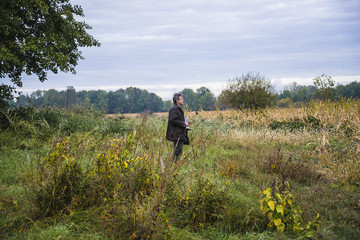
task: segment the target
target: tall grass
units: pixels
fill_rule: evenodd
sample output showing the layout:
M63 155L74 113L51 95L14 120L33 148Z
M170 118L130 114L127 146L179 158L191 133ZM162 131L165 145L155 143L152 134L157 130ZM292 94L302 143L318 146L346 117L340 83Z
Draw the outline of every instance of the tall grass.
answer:
M186 112L192 119L192 129L189 133L191 145L185 146L181 161L177 163L172 162L173 145L164 139L167 125L167 116L143 114L130 118L108 117L100 113L65 111L57 109L33 110L26 114L8 113L9 125L0 135L1 149L0 184L0 237L35 239L39 236L51 239L62 238L112 239L284 239L305 237L305 231L277 231L269 226L269 217L260 211L261 193L267 188L279 189L280 194L284 186L291 186L288 190L294 197L294 203L301 208L304 226L319 214L321 223L318 231L314 233L313 238L334 239L356 239L360 237L359 194L359 100L336 102L312 102L299 108L276 109L271 108L260 111L242 111Z
M337 102L324 102L317 100L313 100L310 102L299 107L281 108L268 108L257 111L249 110L238 111L238 110L211 111L193 112L187 112L191 117L200 116L206 119L220 119L227 123L232 123L238 126L245 126L250 124L251 126L258 127L269 126L274 121L291 121L295 119L303 119L310 115L320 120L321 123L333 126L337 129L348 126L357 131L360 127L360 99L351 100L349 99L345 99Z

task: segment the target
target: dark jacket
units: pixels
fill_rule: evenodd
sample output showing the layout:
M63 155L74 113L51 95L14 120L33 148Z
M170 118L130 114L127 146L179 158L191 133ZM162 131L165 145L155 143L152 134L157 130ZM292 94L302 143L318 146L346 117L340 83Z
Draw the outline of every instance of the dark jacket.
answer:
M166 139L170 141L179 141L177 140L184 142L185 145L189 145L189 140L187 130L185 129L186 127L184 116L184 111L179 106L175 104L174 106L170 108L169 113L168 119L168 123L166 135Z

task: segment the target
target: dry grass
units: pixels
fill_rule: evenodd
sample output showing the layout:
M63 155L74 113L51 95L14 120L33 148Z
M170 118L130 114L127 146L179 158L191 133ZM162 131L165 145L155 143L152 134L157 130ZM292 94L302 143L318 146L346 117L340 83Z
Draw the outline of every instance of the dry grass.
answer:
M210 131L207 129L206 131L221 142L234 141L240 146L250 146L254 143L262 142L267 144L276 143L280 145L307 145L301 149L321 163L317 167L317 171L325 174L330 178L336 176L345 184L349 183L360 186L359 178L360 172L360 99L355 100L346 100L335 102L329 102L313 101L300 107L280 108L267 108L259 111L243 110L190 111L185 108L185 115L189 116L193 123L212 120L221 122L224 124L231 124L233 127L223 131L216 129ZM290 131L274 131L267 128L273 121L286 122L290 122L298 119L302 120L308 116L314 117L321 122L318 131L310 131L305 127L294 132ZM345 141L348 146L344 148L345 153L341 154L335 142L340 141ZM134 112L133 114L122 114L126 118L135 118L143 115ZM167 117L167 112L161 113L152 113L151 116L163 117ZM206 145L206 141L202 131L198 134L202 135L200 145Z
M320 163L313 166L317 172L329 179L334 179L334 175L340 183L347 185L360 186L360 99L335 102L328 102L314 101L308 104L298 108L269 108L259 111L241 111L235 110L213 111L186 112L195 122L199 119L212 120L220 120L224 123L230 123L235 127L226 131L218 131L215 129L213 133L220 142L232 141L244 147L261 142L267 144L275 143L281 145L286 145L297 146L303 154L304 154ZM294 131L274 131L267 128L273 120L280 121L292 121L295 119L303 119L308 116L312 116L320 120L320 128L315 131L309 131L305 128ZM243 124L250 123L250 125Z
M336 129L350 127L356 131L360 131L360 99L354 100L345 100L337 102L329 102L313 101L300 107L280 108L267 108L259 111L245 110L241 111L237 110L195 111L189 111L185 109L187 115L188 115L192 118L201 117L207 119L222 119L225 123L230 121L239 125L250 120L253 126L268 126L273 120L278 121L290 121L296 119L302 119L310 115L320 120L324 124L334 126ZM120 115L129 118L133 118L142 115L138 113L128 113ZM163 117L167 116L168 112L160 112L158 113L151 113L151 115L156 116ZM109 114L109 116L118 116L118 114Z
M258 111L252 111L246 110L242 111L236 110L210 111L193 112L187 113L193 117L198 115L208 119L223 118L225 121L234 120L238 123L249 121L252 121L255 126L262 126L270 124L272 120L281 121L289 121L297 118L300 119L310 115L318 119L325 124L330 124L336 127L337 129L350 124L358 130L360 129L360 100L348 100L350 101L329 102L314 101L301 107L281 108L268 108Z
M109 117L124 116L122 117L129 118L133 118L141 116L142 113L126 113L124 114L108 114ZM167 116L168 113L166 112L158 112L154 113L151 113L152 116L158 116L162 117Z

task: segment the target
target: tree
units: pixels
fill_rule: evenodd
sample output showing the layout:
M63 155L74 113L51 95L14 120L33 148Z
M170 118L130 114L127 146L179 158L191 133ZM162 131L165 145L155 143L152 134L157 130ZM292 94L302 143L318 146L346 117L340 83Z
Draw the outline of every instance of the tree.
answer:
M65 105L65 98L63 94L55 89L50 89L44 92L44 104L49 106L56 107L64 107Z
M169 109L173 106L173 102L170 100L166 100L165 102L164 100L164 105L162 111L166 112L170 110Z
M95 108L95 109L107 111L108 105L108 100L106 91L102 90L89 90L86 96L87 97L91 100L90 101L91 106Z
M149 103L150 105L149 98L149 93L145 90L140 90L138 97L136 97L134 112L142 112L146 110L150 110L150 108ZM137 92L136 90L135 93Z
M196 90L196 92L199 98L203 96L208 92L209 92L211 91L207 88L203 86L199 88Z
M0 78L9 78L11 82L18 87L22 87L22 74L25 73L29 75L36 74L41 82L46 80L48 71L55 73L59 71L76 73L75 68L79 59L83 59L82 53L77 47L83 47L100 46L99 42L85 31L92 28L84 22L76 21L75 16L84 16L82 8L77 5L72 6L68 0L1 0L0 9ZM6 91L0 91L0 99L7 98ZM8 89L12 89L10 85L6 85Z
M138 88L134 87L129 87L125 89L126 93L126 97L127 107L126 112L134 113L135 112L141 112L141 110L143 110L146 105L146 100L143 98L140 99L140 98L142 94L142 90Z
M8 101L12 100L14 99L13 94L13 93L17 93L14 87L3 84L1 84L0 87L0 110L6 108L8 105Z
M214 109L215 101L215 99L214 95L208 88L204 87L197 88L195 93L192 89L186 88L180 92L183 96L184 98L184 102L187 107L192 110L199 110L200 108L204 110L209 110Z
M343 85L338 85L335 90L336 90L336 94L338 98L342 97L349 98L360 98L360 82L351 82L351 83L345 86Z
M125 109L126 102L125 101L125 91L122 89L120 89L114 92L110 91L107 96L108 100L108 113L114 114L115 113L123 113Z
M84 108L90 109L91 107L91 105L89 97L85 97L85 98L82 105Z
M44 105L44 95L43 91L39 90L36 91L31 93L30 95L30 99L31 105L33 105L40 106L40 107Z
M16 103L14 105L18 107L26 107L30 105L30 100L29 96L28 96L21 94L18 98L17 96Z
M199 108L198 99L197 95L193 90L189 88L186 88L180 92L182 95L184 99L184 104L187 105L188 108L192 110L198 110Z
M240 77L237 77L229 81L227 88L223 90L219 97L219 102L229 107L241 109L245 108L249 108L254 109L263 108L274 104L275 95L272 91L272 86L269 80L257 73L250 72Z
M281 99L287 99L285 98L293 99L293 95L291 91L286 89L287 90L285 90L280 94L279 94L278 98Z
M293 98L295 102L301 102L308 101L310 99L309 92L309 88L306 86L298 86L295 91L294 96Z
M65 93L65 106L66 108L70 108L75 105L79 103L79 102L75 88L72 86L67 86L67 89Z
M204 110L213 110L215 107L215 99L214 95L209 89L205 87L202 87L196 90L198 99L199 106Z
M280 107L284 107L282 108L288 107L293 103L291 99L288 97L284 98L283 98L279 100L278 105Z
M325 100L332 98L334 94L333 89L332 89L335 85L335 83L331 76L328 76L324 74L322 74L322 75L313 79L313 81L316 88L317 86L318 91L316 91L316 95L321 98Z
M161 98L154 93L150 93L149 96L149 106L151 107L148 109L154 112L159 112L163 109L164 103Z

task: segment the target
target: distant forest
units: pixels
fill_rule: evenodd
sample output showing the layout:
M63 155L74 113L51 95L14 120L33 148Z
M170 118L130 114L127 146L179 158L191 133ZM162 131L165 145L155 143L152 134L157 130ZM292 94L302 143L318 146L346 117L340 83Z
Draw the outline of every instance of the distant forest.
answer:
M294 83L287 88L289 89L284 90L278 94L277 93L276 100L276 104L281 107L287 106L293 103L302 102L306 102L320 97L316 94L318 93L318 88L312 85L306 86L296 85L298 84ZM329 88L329 98L332 100L338 100L342 98L360 98L360 82L353 82L346 85L338 85L333 88Z
M173 104L171 100L164 101L154 93L134 87L129 87L125 89L121 89L114 91L95 90L85 91L86 90L77 91L73 86L68 86L66 90L60 91L54 89L46 90L38 90L29 94L21 94L16 101L9 102L13 107L28 106L49 107L56 107L67 108L78 107L91 108L103 111L110 114L123 113L138 113L146 111L157 112L162 112L167 111ZM191 89L184 89L182 93L186 102L188 107L192 110L197 110L201 109L206 110L210 110L214 109L216 99L213 93L212 94L208 88L202 87L195 92Z
M114 91L94 90L84 91L86 90L77 91L73 86L68 86L66 90L58 91L54 89L46 90L38 90L29 94L21 94L16 100L9 103L14 107L26 106L51 107L56 107L67 108L78 107L91 108L103 111L110 114L125 113L138 113L146 111L157 112L162 112L167 111L173 104L171 100L163 101L162 98L153 93L134 87L129 87L125 89L121 89ZM195 91L191 89L187 88L181 91L185 101L185 106L189 109L194 111L201 110L213 110L217 107L226 108L222 104L218 102L214 94L207 87L201 87ZM316 93L318 89L314 86L302 86L294 83L287 89L276 94L276 100L275 105L281 107L285 107L295 103L309 101L318 97ZM342 98L360 98L360 82L353 82L346 85L338 85L331 89L331 99L336 100Z

